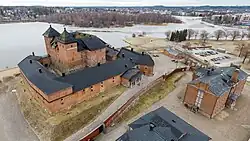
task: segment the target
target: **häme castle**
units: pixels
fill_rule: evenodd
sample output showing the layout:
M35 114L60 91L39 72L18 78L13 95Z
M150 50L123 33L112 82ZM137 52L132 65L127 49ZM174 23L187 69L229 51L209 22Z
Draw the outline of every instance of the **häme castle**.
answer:
M153 75L154 61L149 55L143 52L141 53L136 52L132 49L121 48L120 50L116 50L96 36L77 32L70 33L65 29L61 34L50 26L47 31L43 34L46 46L47 56L43 57L37 56L33 53L22 60L18 65L21 71L23 77L28 83L33 96L35 98L48 109L53 112L61 111L81 102L86 101L96 96L101 92L118 85L123 85L127 87L132 87L139 84L143 76L149 76Z

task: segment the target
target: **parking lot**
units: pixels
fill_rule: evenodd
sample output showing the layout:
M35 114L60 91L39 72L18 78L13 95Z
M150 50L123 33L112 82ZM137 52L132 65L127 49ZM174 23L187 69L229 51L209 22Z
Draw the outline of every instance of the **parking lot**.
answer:
M205 61L203 62L208 62L210 65L215 66L221 67L230 66L230 64L240 64L242 61L242 59L229 54L219 52L214 50L208 49L194 49L190 51L194 56L200 60Z

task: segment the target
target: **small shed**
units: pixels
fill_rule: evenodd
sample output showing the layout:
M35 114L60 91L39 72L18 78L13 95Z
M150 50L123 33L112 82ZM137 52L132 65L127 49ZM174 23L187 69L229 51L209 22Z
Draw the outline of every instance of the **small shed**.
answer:
M121 81L122 85L125 85L123 86L131 88L134 87L136 85L140 85L140 83L142 78L142 74L139 69L135 68L132 68L128 70L121 76L122 80Z

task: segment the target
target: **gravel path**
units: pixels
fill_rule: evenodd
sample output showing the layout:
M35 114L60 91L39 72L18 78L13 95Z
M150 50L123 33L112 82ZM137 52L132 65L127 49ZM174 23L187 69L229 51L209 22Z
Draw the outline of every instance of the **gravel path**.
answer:
M20 110L17 99L15 94L10 92L12 88L8 88L8 90L0 92L0 141L39 141L39 140L33 132L29 127L29 126L25 120Z

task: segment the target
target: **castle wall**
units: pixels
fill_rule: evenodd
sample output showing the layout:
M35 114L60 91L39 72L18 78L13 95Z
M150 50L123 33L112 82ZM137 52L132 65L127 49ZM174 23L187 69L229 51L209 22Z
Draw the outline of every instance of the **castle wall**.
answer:
M86 54L86 63L88 67L92 67L97 65L99 63L101 64L106 63L106 48L102 48L104 49L101 49L93 51L88 51L87 49Z

